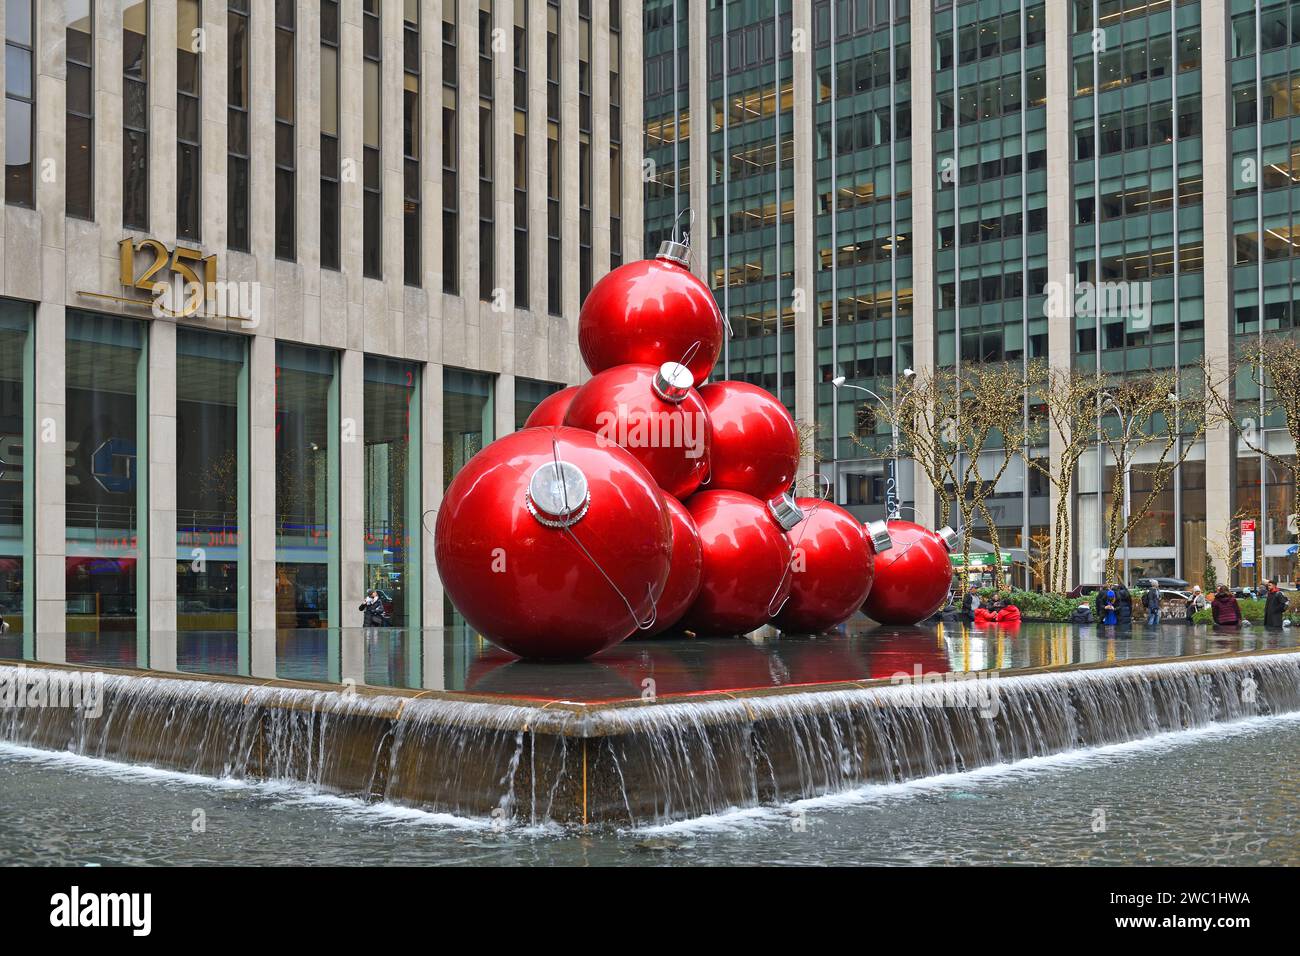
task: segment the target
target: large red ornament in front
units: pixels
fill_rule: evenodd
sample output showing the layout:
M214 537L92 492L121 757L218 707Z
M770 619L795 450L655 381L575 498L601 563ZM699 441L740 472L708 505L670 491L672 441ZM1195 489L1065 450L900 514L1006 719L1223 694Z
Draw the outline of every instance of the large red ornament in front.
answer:
M794 421L786 407L773 395L760 387L744 382L727 380L708 384L698 390L708 410L712 429L709 487L739 491L765 501L784 493L793 483L799 460L799 440Z
M673 536L672 553L672 564L667 583L658 603L655 624L641 635L646 637L657 636L675 628L697 598L701 584L702 552L698 533L694 519L684 505L675 498L665 495L664 504L669 513Z
M882 624L909 625L925 620L942 607L952 585L951 544L954 534L948 527L937 532L909 521L889 520L886 527L893 546L876 556L874 564L874 582L862 608L868 617Z
M469 461L448 486L435 525L435 554L438 571L451 600L472 627L496 644L525 658L580 659L620 642L651 621L670 572L672 537L669 515L655 481L631 455L616 446L602 447L594 434L576 428L529 428L506 436L483 449Z
M575 385L567 387L548 396L539 403L528 416L524 424L524 428L562 425L569 406L580 387Z
M634 363L657 366L674 360L687 366L697 384L706 380L721 353L724 323L710 288L689 270L686 259L689 247L686 243L664 242L656 258L626 263L605 275L592 288L582 306L579 317L578 344L587 367L594 374L619 365Z
M734 635L747 633L769 622L788 593L790 585L789 565L792 552L784 531L767 504L741 492L726 490L705 490L691 497L685 504L697 526L702 553L701 585L699 595L683 620L683 627L702 635Z
M571 401L564 424L594 432L602 441L625 448L649 471L664 491L680 500L690 496L707 476L709 456L709 416L686 367L673 361L658 367L639 364L620 365L599 373L582 386Z
M773 622L784 632L816 634L830 629L849 619L861 607L873 585L873 549L866 528L846 510L830 502L815 498L799 498L796 502L808 517L787 535L793 548L790 597Z

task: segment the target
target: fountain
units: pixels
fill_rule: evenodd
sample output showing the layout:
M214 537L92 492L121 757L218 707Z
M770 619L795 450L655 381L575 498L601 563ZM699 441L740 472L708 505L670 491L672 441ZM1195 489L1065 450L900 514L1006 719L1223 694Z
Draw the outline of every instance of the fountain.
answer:
M118 673L104 675L94 710L51 699L37 707L0 706L0 739L29 746L218 777L299 781L332 792L470 816L490 816L517 824L639 826L751 806L779 804L875 783L904 781L1135 739L1221 722L1300 711L1300 655L1293 647L1182 660L1078 665L997 676L962 674L900 680L866 680L589 703L490 697L459 692L361 688L356 690L236 678ZM0 687L15 688L36 675L91 674L62 665L0 666Z

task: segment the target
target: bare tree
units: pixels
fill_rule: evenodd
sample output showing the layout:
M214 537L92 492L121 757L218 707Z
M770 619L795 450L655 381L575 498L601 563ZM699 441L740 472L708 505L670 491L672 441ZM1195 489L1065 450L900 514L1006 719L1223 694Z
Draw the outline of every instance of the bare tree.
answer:
M1207 554L1226 568L1229 576L1241 565L1243 558L1241 528L1241 521L1253 517L1246 509L1239 509L1229 521L1226 527L1213 534L1207 534Z
M1023 403L1027 383L1020 365L998 363L972 366L963 370L960 382L960 407L949 431L955 439L953 450L961 463L957 500L963 527L963 554L966 568L970 566L970 539L976 515L982 519L993 551L994 587L1003 588L1004 580L999 532L988 502L1011 463L1022 451L1027 435Z
M1116 556L1132 530L1147 517L1157 499L1171 483L1177 468L1209 429L1221 420L1222 384L1207 366L1201 366L1198 374L1179 375L1178 370L1158 371L1116 382L1099 394L1102 419L1100 438L1114 464L1110 501L1105 517L1107 544L1106 575L1109 580L1117 579ZM1150 488L1141 496L1132 500L1129 476L1135 463L1150 448L1155 460L1141 463L1141 469L1150 479Z
M1072 493L1079 461L1095 440L1097 400L1104 387L1104 379L1098 373L1050 366L1041 360L1029 363L1027 384L1031 392L1031 407L1042 409L1040 413L1031 415L1029 440L1025 447L1027 452L1032 444L1049 444L1054 436L1059 443L1060 455L1049 455L1046 460L1028 454L1027 463L1053 486L1056 499L1050 557L1044 578L1045 589L1049 591L1065 590L1068 583L1073 525L1071 510Z
M954 424L959 407L956 379L949 369L936 369L900 379L887 400L880 405L883 418L897 433L897 442L887 451L890 456L909 457L919 464L938 501L940 526L949 524L954 502L954 490L957 486L956 459L951 450L955 442ZM855 434L854 441L869 448Z
M1300 452L1300 342L1292 338L1279 336L1270 339L1266 345L1256 344L1242 355L1242 364L1249 368L1251 379L1263 395L1262 420L1256 421L1257 410L1238 422L1228 389L1217 391L1212 396L1222 417L1233 422L1243 444L1269 461L1275 467L1290 474L1294 499L1286 527L1291 534L1296 534L1300 513L1300 454L1289 456L1280 455L1269 449L1265 436L1264 422L1280 415L1296 450Z

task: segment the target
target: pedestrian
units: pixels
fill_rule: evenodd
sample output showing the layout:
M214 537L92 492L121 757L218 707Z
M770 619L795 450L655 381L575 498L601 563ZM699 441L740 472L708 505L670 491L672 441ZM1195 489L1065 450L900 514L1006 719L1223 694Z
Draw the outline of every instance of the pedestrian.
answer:
M1110 590L1108 585L1103 584L1098 591L1095 601L1095 616L1098 621L1104 621L1105 615L1105 605L1107 600L1106 596Z
M1192 623L1196 613L1206 607L1207 603L1201 588L1198 584L1197 586L1193 586L1191 594L1187 600L1186 605L1186 614L1188 623Z
M1146 612L1146 624L1150 627L1158 626L1160 622L1160 593L1158 588L1153 587L1147 589L1142 596L1142 605Z
M379 597L378 592L371 589L367 594L365 599L357 609L363 613L363 627L377 627L383 625L384 612L382 602Z
M1085 624L1092 624L1094 620L1093 616L1088 604L1082 603L1075 608L1071 615L1071 623L1080 625Z
M1264 619L1264 626L1270 628L1282 628L1286 611L1289 605L1289 600L1280 589L1275 581L1270 581L1267 586L1267 592Z
M975 613L979 608L981 604L981 600L978 589L975 585L971 585L963 599L961 607L961 616L963 620L969 623L974 621Z
M1241 623L1242 618L1239 604L1226 585L1220 585L1211 604L1211 612L1215 625L1235 627Z
M1101 622L1105 625L1112 626L1116 624L1118 619L1117 614L1115 591L1108 589L1105 593L1103 610L1104 614Z
M1125 585L1120 584L1116 590L1116 606L1118 623L1123 626L1131 626L1133 618L1133 600L1132 595Z

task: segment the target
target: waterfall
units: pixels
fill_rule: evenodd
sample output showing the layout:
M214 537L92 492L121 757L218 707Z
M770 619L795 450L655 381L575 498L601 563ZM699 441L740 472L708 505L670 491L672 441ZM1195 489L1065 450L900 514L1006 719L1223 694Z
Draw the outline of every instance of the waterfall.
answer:
M1300 653L1289 652L1027 674L860 686L596 705L559 702L544 707L459 699L454 695L409 697L261 686L240 682L125 675L104 675L98 707L14 705L12 689L25 682L86 674L53 668L0 666L0 740L209 776L296 781L324 790L516 824L644 825L757 805L780 804L875 783L899 782L1125 741L1226 721L1300 711Z

